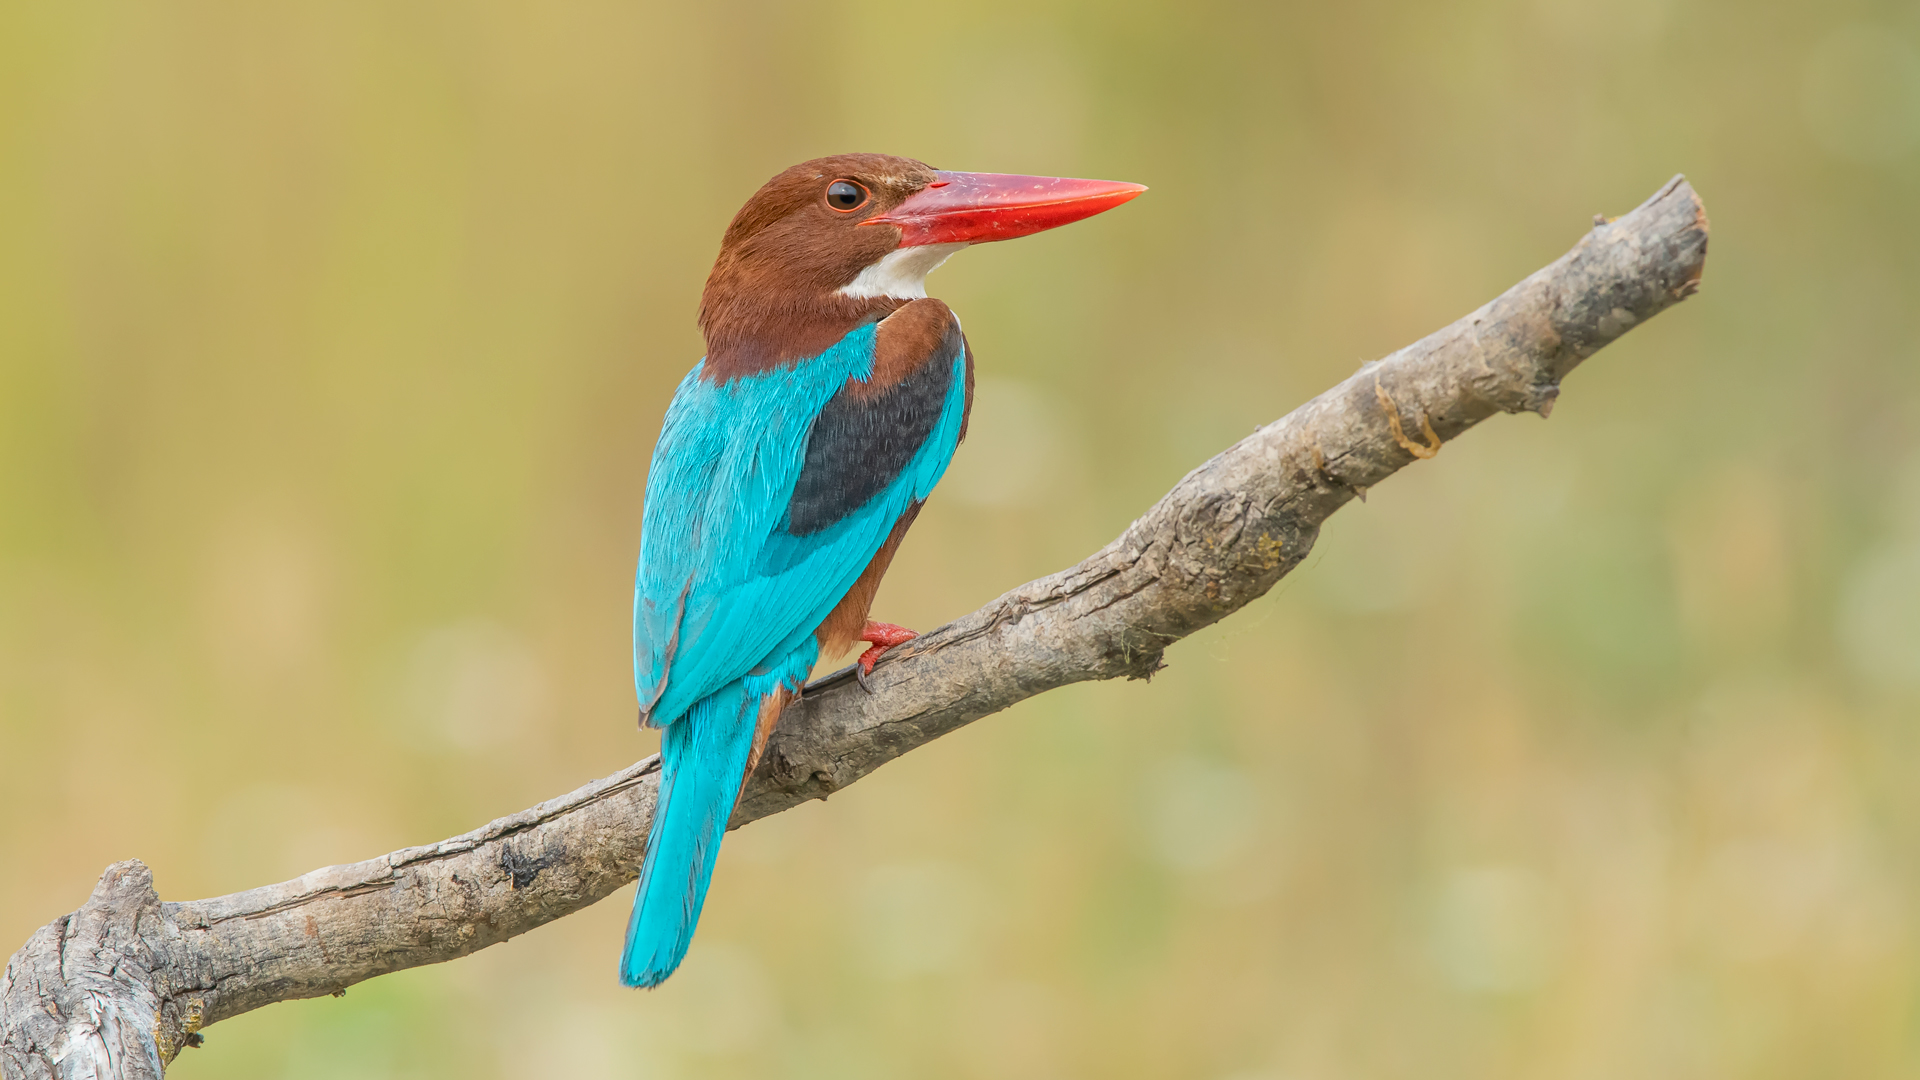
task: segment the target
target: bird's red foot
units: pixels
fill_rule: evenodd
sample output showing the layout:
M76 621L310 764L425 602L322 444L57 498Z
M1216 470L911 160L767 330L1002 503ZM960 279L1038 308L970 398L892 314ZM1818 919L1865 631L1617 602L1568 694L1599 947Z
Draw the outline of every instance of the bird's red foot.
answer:
M917 632L891 624L867 621L859 640L870 643L868 648L856 659L855 677L862 689L870 693L869 677L877 660L891 648L901 645L918 637Z

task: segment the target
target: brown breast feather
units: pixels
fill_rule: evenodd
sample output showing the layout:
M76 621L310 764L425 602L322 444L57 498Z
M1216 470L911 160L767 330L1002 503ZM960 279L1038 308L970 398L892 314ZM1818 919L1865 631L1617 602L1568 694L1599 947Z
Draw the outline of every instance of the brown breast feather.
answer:
M865 385L854 383L853 394L875 394L902 381L930 356L955 320L951 311L942 301L926 297L904 305L881 323L876 332L876 354L873 374ZM815 632L824 657L840 655L859 639L881 581L922 504L911 504L851 589ZM963 334L962 347L965 352L965 407L960 438L964 438L973 392L973 357Z
M847 392L856 399L870 397L897 385L928 361L953 326L953 315L948 306L938 299L924 298L909 301L882 320L876 330L875 355L872 373L867 382L850 384Z

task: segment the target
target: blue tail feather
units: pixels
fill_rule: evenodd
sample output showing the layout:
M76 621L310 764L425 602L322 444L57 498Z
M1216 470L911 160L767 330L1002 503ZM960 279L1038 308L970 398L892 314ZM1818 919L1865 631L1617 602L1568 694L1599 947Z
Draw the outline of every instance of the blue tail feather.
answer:
M621 962L621 981L628 986L653 987L669 977L685 956L706 895L721 840L737 800L756 727L758 701L738 680L702 700L662 730L662 768L658 798Z

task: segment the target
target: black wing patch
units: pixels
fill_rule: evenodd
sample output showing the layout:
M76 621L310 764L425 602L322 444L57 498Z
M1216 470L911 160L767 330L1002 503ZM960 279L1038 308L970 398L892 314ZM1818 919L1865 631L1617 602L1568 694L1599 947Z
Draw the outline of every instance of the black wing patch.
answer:
M924 362L896 384L877 391L851 380L823 407L810 432L802 468L789 505L786 532L804 537L828 528L881 492L901 474L932 432L944 408L964 342L958 326L949 318L944 336Z

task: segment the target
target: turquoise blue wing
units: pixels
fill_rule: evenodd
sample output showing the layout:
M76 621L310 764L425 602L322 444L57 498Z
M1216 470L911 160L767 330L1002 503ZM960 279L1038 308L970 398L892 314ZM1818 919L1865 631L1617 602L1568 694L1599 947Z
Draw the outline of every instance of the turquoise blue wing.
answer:
M965 414L965 345L956 324L905 377L887 387L872 386L875 326L857 328L821 356L716 386L696 367L682 383L667 414L648 483L634 617L636 687L649 724L669 724L699 700L744 676L755 693L802 678L817 656L810 636L858 578L907 508L927 498L953 457Z

